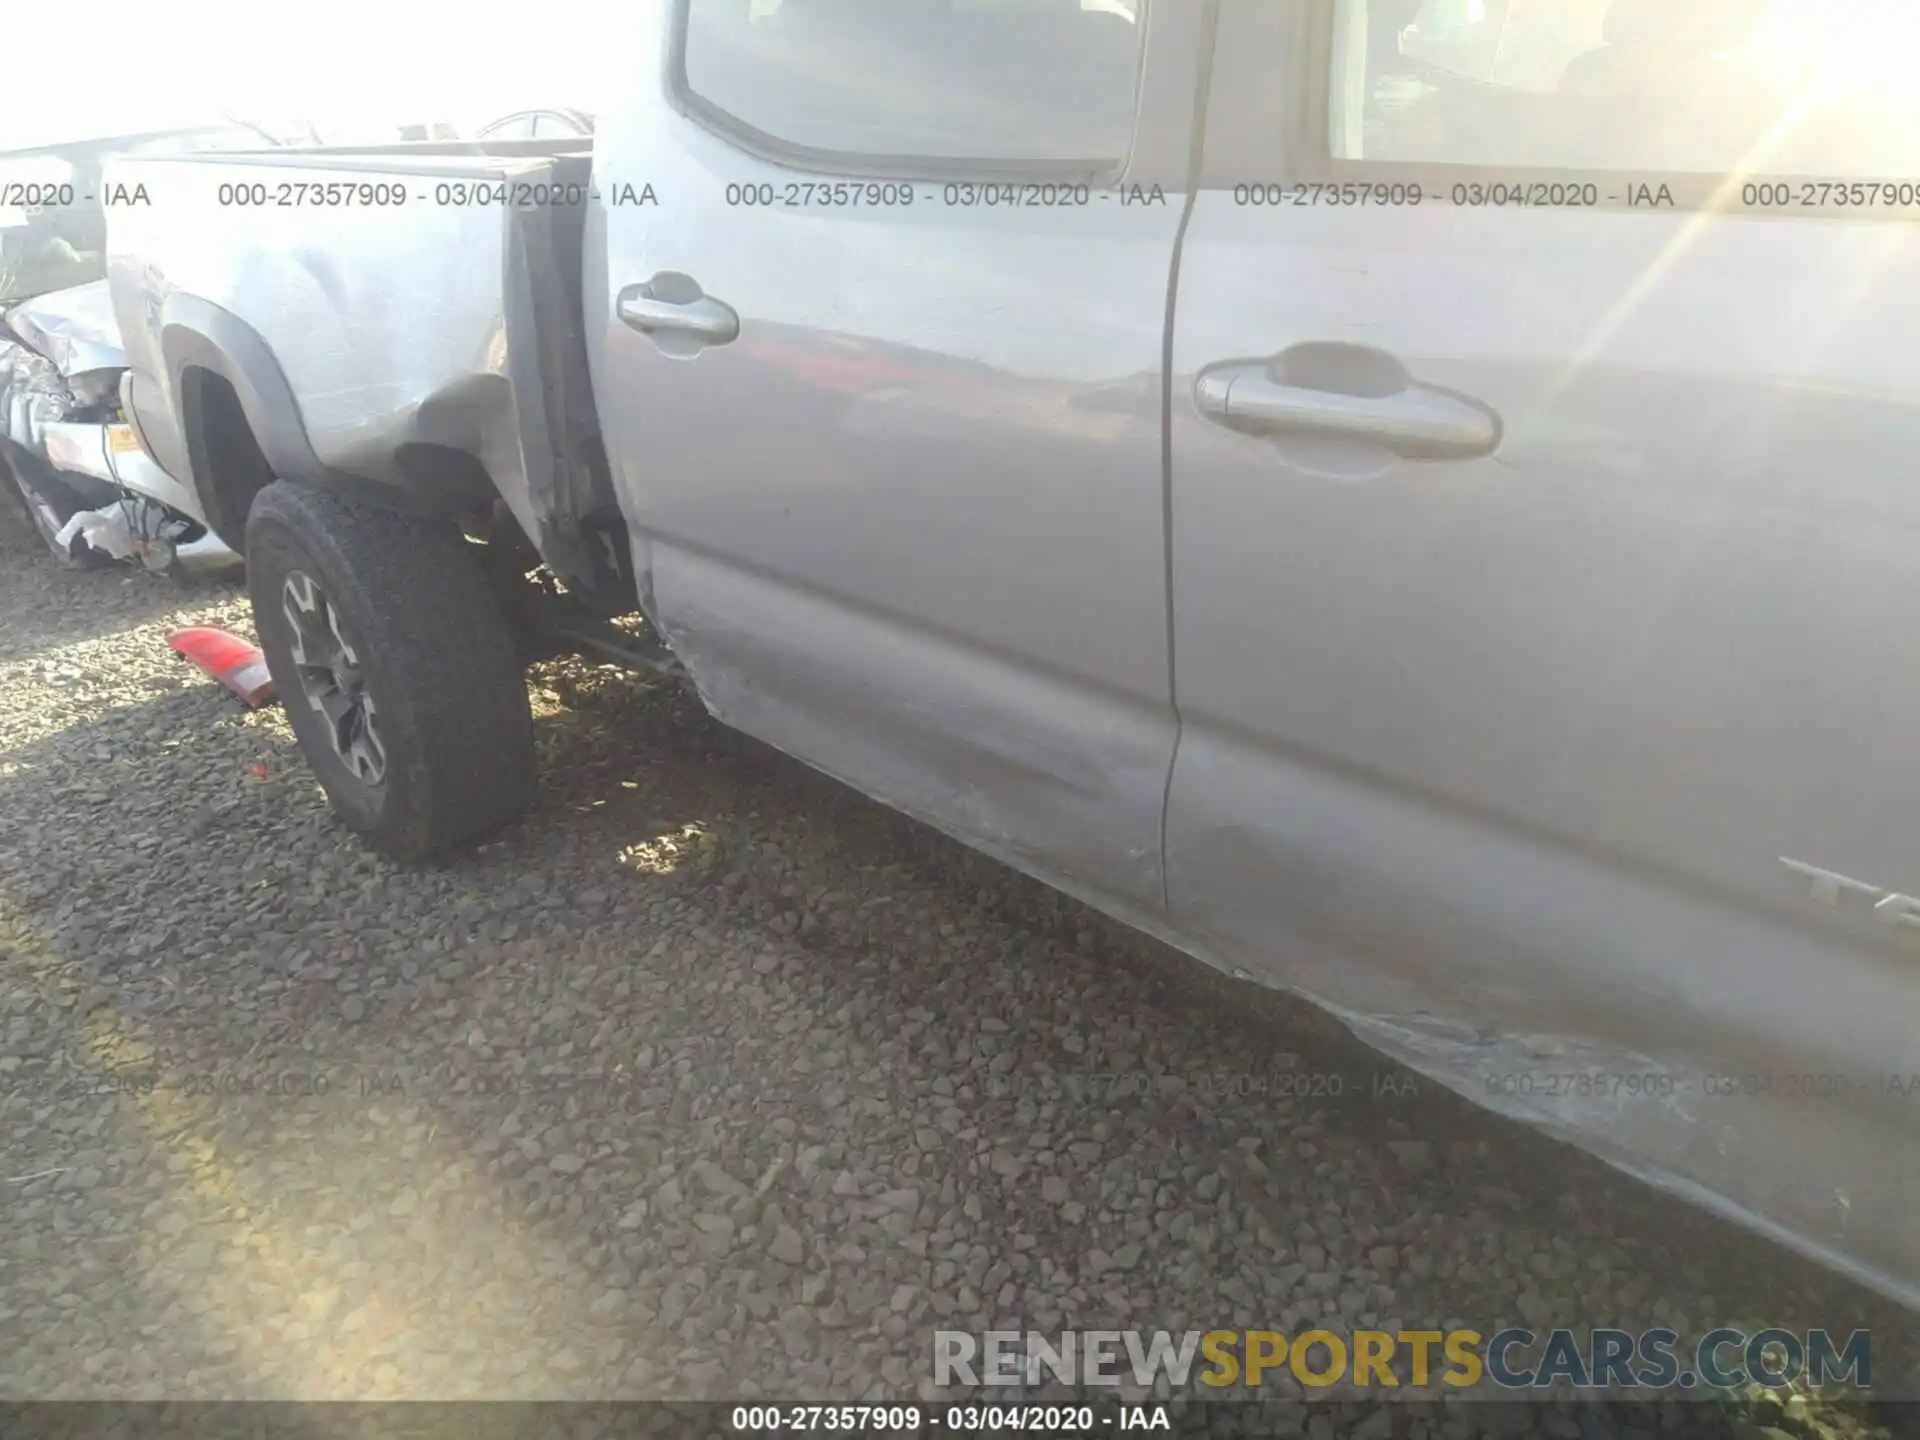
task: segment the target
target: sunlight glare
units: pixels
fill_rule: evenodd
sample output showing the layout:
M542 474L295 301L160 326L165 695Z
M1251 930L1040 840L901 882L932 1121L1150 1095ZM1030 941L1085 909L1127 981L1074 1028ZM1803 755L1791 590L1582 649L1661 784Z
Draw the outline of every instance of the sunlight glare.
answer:
M1913 105L1912 57L1920 40L1920 7L1907 0L1777 0L1750 44L1751 60L1770 76L1804 93L1810 91L1826 102L1860 100L1875 104L1897 99Z

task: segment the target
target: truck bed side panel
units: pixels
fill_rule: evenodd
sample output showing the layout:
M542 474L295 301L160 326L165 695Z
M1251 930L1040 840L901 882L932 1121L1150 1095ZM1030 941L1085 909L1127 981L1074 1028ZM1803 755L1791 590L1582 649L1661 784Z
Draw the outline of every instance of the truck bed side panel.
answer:
M167 417L180 424L183 369L217 337L191 341L170 331L201 329L191 315L204 305L229 315L259 338L292 395L306 446L324 474L375 482L430 500L445 467L430 446L476 458L527 534L545 549L567 462L569 424L555 422L544 367L559 364L569 337L560 265L578 266L578 251L554 246L547 204L514 207L500 198L552 197L552 187L583 180L587 158L308 153L124 162L110 173L108 185L146 198L109 208L110 273L132 366L158 388Z

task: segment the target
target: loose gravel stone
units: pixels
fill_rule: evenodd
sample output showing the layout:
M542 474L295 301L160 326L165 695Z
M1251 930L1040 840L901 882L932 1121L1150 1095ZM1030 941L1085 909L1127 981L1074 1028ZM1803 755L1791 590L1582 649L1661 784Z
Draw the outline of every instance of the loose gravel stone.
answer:
M1898 1382L1912 1322L1791 1256L1421 1084L1375 1099L1388 1065L1305 1005L1216 976L710 722L681 691L573 660L531 675L545 792L536 814L466 856L407 870L370 855L330 819L277 711L248 713L164 647L173 627L250 622L236 587L175 585L128 571L56 572L27 536L0 534L0 1377L1 1397L915 1398L928 1385L935 1328L1496 1327L1503 1323L1874 1325L1879 1382ZM1392 1405L1293 1433L1459 1435L1455 1414L1392 1430ZM1280 1068L1346 1079L1324 1102L1274 1095L1265 1083ZM1850 1432L1801 1402L1764 1416L1799 1439ZM1644 1433L1678 1433L1650 1406Z

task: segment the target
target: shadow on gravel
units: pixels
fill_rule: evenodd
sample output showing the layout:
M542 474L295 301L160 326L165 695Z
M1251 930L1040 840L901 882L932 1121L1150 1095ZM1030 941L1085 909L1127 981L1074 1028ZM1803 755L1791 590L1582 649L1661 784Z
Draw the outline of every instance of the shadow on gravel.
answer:
M45 652L163 620L184 609L200 609L228 603L243 597L243 586L234 580L199 578L175 579L153 575L129 565L89 570L65 570L56 565L35 534L17 534L6 520L0 520L0 612L9 618L0 638L0 665L30 659ZM0 512L12 502L0 493Z
M1180 1122L1209 1121L1210 1100L1248 1102L1279 1114L1313 1114L1354 1142L1419 1137L1456 1161L1440 1182L1520 1215L1546 1216L1584 1194L1616 1207L1621 1237L1661 1237L1665 1254L1726 1264L1728 1273L1769 1274L1783 1293L1798 1283L1869 1307L1903 1338L1902 1353L1920 1358L1920 1333L1905 1313L1785 1251L1618 1173L1585 1152L1481 1109L1372 1050L1332 1017L1294 996L1228 976L982 855L709 718L685 691L645 692L615 671L595 671L593 681L569 696L582 723L553 737L588 741L584 753L554 753L546 767L556 802L576 808L582 834L607 830L616 844L631 832L631 809L608 803L609 784L636 759L604 744L607 736L634 735L646 753L655 820L641 826L679 844L670 868L680 883L723 907L738 906L829 966L834 952L888 935L891 927L836 923L832 899L755 873L766 862L801 870L828 857L842 869L890 876L897 901L926 909L922 943L937 945L944 931L979 916L1057 950L1033 958L1064 966L1058 984L1068 992L1123 973L1133 1001L1132 1031L1098 1068L1082 1062L1083 1050L1056 1054L1061 1070L1078 1072L1080 1101L1090 1109L1147 1105ZM785 821L795 840L758 856L729 840L743 817L742 834ZM705 816L690 844L671 830L676 815ZM1193 1068L1156 1066L1147 1056L1176 1055ZM742 793L756 797L747 817L735 815ZM1488 1136L1499 1136L1500 1154L1489 1153Z
M543 799L539 812L468 857L406 871L366 854L329 819L278 715L243 713L212 685L125 707L0 755L0 1203L0 1395L901 1397L915 1393L934 1327L1356 1323L1499 1324L1530 1296L1560 1323L1874 1325L1889 1359L1906 1320L1808 1265L1412 1079L1313 1010L1206 970L708 720L686 694L576 663L538 672ZM1408 1169L1382 1142L1428 1140L1431 1163Z

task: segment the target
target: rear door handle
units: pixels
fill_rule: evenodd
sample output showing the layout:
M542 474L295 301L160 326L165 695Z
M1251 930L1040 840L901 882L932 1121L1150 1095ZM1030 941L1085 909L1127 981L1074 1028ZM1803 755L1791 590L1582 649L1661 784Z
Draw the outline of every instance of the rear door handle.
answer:
M727 344L738 337L740 326L738 314L723 302L701 293L686 294L683 287L663 285L663 276L644 284L627 287L617 296L617 312L622 322L643 334L681 336L703 345Z
M1462 396L1409 381L1391 394L1358 394L1283 383L1273 378L1267 365L1252 363L1206 371L1197 382L1196 398L1203 415L1231 428L1252 433L1312 435L1368 442L1408 459L1455 459L1489 455L1499 444L1502 426L1495 412Z

